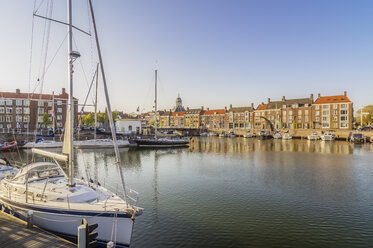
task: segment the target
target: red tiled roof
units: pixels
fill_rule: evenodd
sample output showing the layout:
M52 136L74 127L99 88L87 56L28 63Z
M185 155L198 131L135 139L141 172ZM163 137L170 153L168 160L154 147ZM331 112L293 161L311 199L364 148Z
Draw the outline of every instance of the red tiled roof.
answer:
M172 111L171 116L184 116L186 112L173 112Z
M14 98L27 99L31 99L40 100L38 99L45 100L52 100L52 95L50 94L34 94L24 93L6 92L0 92L0 98ZM55 99L68 99L68 94L66 93L61 93L63 94L55 95L54 94ZM76 99L75 97L74 99Z
M267 104L262 104L258 105L258 107L254 110L266 110L267 108Z
M216 109L214 110L208 110L204 111L203 115L214 115L215 113L218 114L225 114L226 112L226 110L224 109Z
M317 98L314 104L320 104L333 103L350 102L351 102L347 96L343 95L338 95L334 96L326 96Z

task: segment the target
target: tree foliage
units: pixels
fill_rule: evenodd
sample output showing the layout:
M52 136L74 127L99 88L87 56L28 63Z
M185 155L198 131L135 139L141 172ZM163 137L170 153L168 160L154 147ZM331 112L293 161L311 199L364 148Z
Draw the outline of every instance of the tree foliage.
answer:
M48 126L52 123L51 122L49 115L45 112L43 116L43 120L42 124L46 126Z

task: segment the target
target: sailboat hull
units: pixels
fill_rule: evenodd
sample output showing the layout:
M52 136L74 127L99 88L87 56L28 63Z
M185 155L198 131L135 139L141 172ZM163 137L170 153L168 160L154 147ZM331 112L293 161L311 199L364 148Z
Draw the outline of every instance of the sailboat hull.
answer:
M98 224L98 228L95 230L98 234L97 241L103 244L105 244L110 241L116 241L117 247L129 247L134 222L126 212L118 212L116 219L114 212L99 211L95 212L90 211L65 209L63 210L38 206L15 202L8 199L6 197L0 196L0 203L7 209L16 216L26 221L28 212L32 210L33 216L33 224L44 229L69 238L77 239L78 227L81 223L83 218L87 219L88 224Z

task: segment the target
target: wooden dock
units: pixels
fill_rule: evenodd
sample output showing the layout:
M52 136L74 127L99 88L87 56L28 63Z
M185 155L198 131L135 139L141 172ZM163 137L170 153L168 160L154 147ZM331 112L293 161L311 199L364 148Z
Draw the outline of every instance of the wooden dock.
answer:
M27 223L19 219L8 214L4 213L0 211L0 247L18 247L16 248L26 247L38 248L45 247L77 247L75 244L65 240L55 235L45 231L39 228L34 226L30 229L27 228Z

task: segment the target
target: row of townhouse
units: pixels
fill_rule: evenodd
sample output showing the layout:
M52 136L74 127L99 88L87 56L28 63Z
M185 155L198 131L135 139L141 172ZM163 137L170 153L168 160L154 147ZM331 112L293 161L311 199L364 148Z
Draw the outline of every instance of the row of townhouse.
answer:
M57 95L49 94L21 93L19 89L14 92L0 92L0 129L14 129L33 130L41 128L47 128L44 124L43 116L47 113L50 121L55 120L54 122L55 128L63 128L66 120L66 115L68 95L63 87L62 89L62 93ZM75 124L77 121L78 99L74 99L75 107ZM51 124L47 127L51 127Z
M280 101L272 101L269 97L266 103L263 102L254 109L254 105L243 107L234 107L231 105L222 109L204 109L204 107L176 112L168 111L163 111L159 113L159 123L160 127L171 128L192 128L215 129L270 129L271 125L275 129L308 129L312 128L329 129L351 129L353 118L353 104L347 96L346 90L343 95L327 96L322 96L318 93L318 97L315 101L312 93L309 98L286 99L284 95Z

